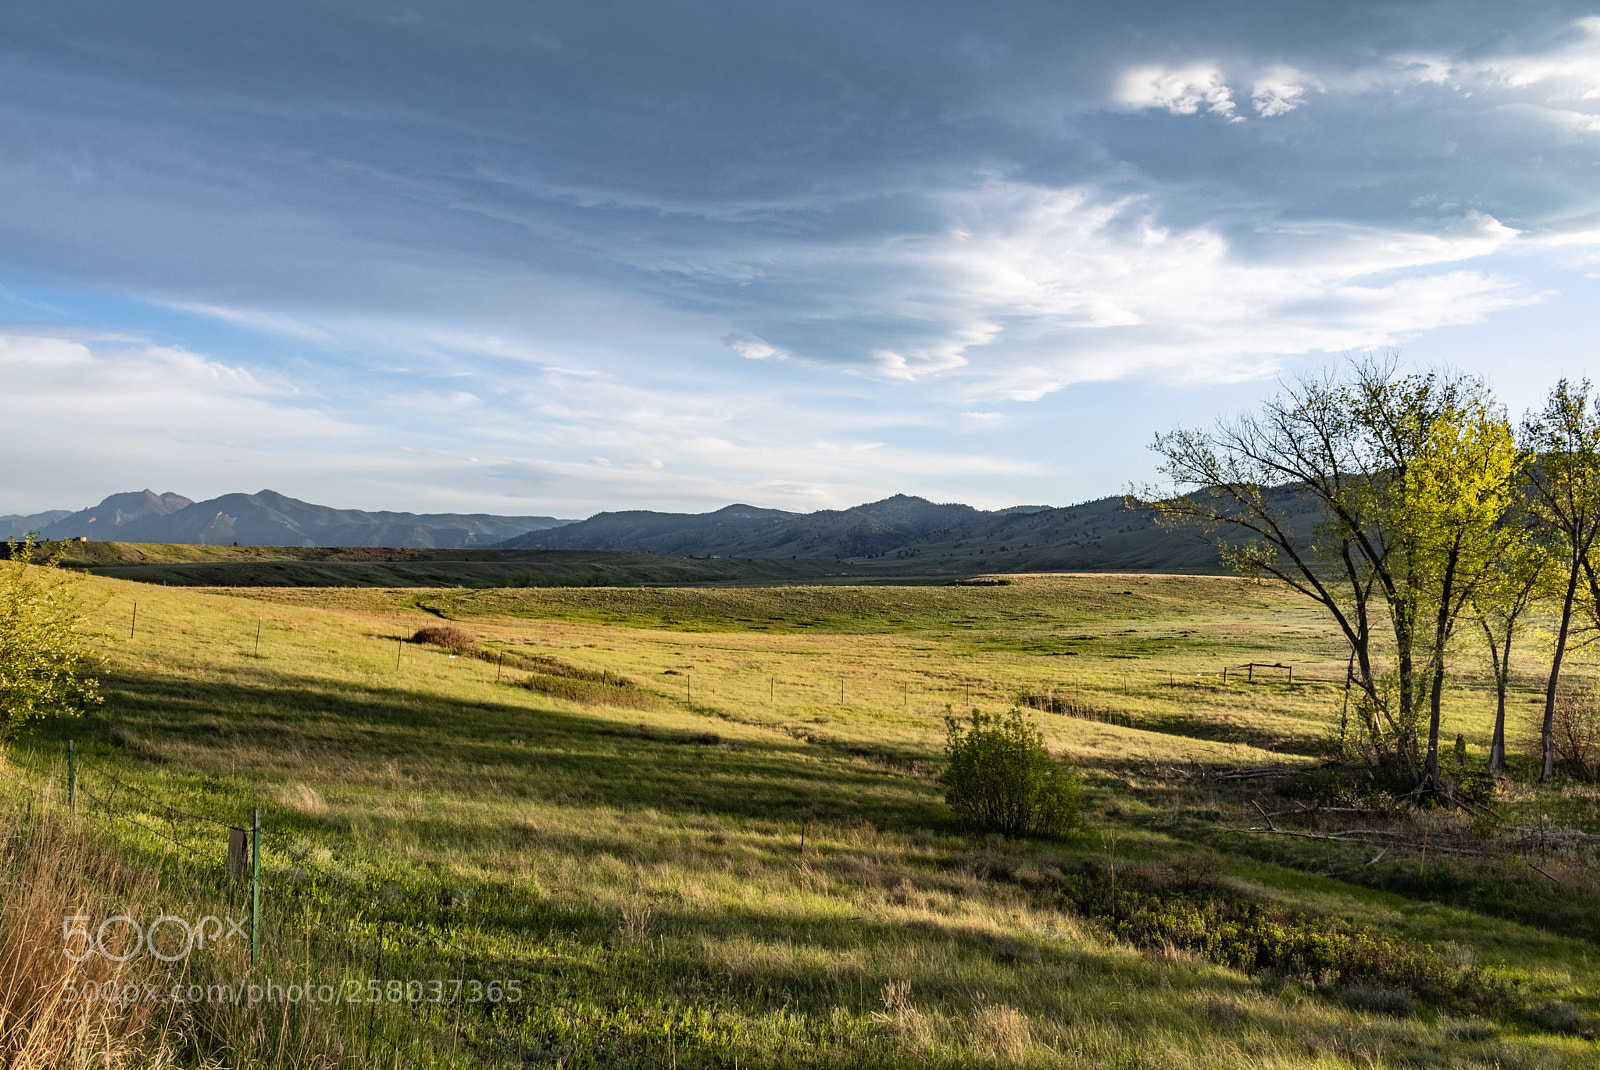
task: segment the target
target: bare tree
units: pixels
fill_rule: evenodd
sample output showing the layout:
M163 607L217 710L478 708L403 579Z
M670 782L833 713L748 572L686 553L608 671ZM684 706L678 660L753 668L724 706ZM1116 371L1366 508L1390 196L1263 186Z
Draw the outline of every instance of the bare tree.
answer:
M1587 578L1600 605L1600 585L1595 585L1591 554L1600 531L1600 398L1593 398L1593 386L1587 378L1575 386L1563 378L1550 395L1543 410L1524 419L1522 431L1523 447L1538 457L1529 478L1533 511L1552 539L1559 568L1553 571L1560 611L1556 644L1547 681L1542 732L1543 780L1554 775L1555 755L1553 733L1559 680L1571 636L1580 583Z
M1484 429L1495 421L1486 389L1479 381L1435 374L1398 375L1393 358L1352 362L1346 380L1328 372L1290 382L1257 412L1219 423L1211 431L1178 430L1156 438L1167 486L1141 489L1138 504L1177 524L1196 524L1235 567L1248 574L1271 576L1325 608L1349 644L1366 728L1375 747L1404 761L1422 789L1437 790L1438 707L1443 675L1443 643L1485 566L1481 534L1503 496L1500 482L1492 492L1462 473L1459 466L1482 451ZM1393 701L1385 692L1374 651L1375 629L1386 623L1392 640L1396 685ZM1430 702L1429 755L1426 770L1417 763L1418 729L1425 691ZM1441 428L1454 429L1454 439L1441 440ZM1509 442L1509 433L1492 437L1502 446ZM1476 509L1457 508L1461 501L1476 502Z

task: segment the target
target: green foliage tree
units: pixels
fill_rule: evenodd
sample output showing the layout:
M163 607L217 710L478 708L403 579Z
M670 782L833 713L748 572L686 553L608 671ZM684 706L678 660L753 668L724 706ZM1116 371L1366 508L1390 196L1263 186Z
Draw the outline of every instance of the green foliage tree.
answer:
M1413 524L1411 508L1424 486L1434 488L1423 495L1443 494L1451 474L1443 454L1469 452L1464 443L1440 440L1437 429L1487 395L1480 382L1439 374L1398 375L1392 359L1355 361L1343 378L1332 371L1293 382L1260 409L1206 431L1179 430L1157 437L1154 448L1164 459L1158 470L1171 481L1167 487L1141 490L1134 505L1152 510L1172 523L1198 525L1242 573L1275 578L1324 607L1349 641L1366 734L1375 749L1405 763L1421 785L1428 776L1417 757L1422 708L1438 678L1430 655L1443 590L1431 548L1437 524ZM1375 631L1386 624L1391 636L1392 674L1377 663ZM1461 590L1452 585L1445 604L1459 608Z
M40 563L35 561L38 549L32 535L19 544L10 539L8 559L0 563L0 740L31 719L44 715L77 713L85 705L100 702L97 680L83 673L85 649L85 618L78 576L59 568L61 549Z
M1392 524L1407 555L1408 592L1416 608L1427 607L1429 620L1416 622L1430 632L1427 671L1429 721L1423 788L1439 790L1441 709L1446 670L1446 649L1456 623L1476 591L1495 580L1496 565L1523 536L1518 528L1505 522L1527 471L1528 456L1518 449L1512 425L1480 380L1456 382L1442 397L1443 405L1428 415L1426 434L1396 486Z
M967 722L953 715L946 716L948 766L940 778L947 802L968 826L1012 835L1062 837L1075 830L1079 821L1079 779L1073 771L1050 757L1039 729L1014 707L1006 717L973 710Z
M1470 597L1473 613L1483 631L1496 691L1496 711L1490 746L1489 772L1497 775L1504 769L1506 753L1505 728L1511 668L1511 652L1522 619L1535 602L1551 567L1553 559L1536 532L1529 530L1528 518L1519 515L1508 524L1515 534L1506 544ZM1525 498L1519 504L1526 507Z
M1556 589L1552 592L1560 607L1556 641L1547 683L1542 731L1543 779L1554 774L1555 758L1553 733L1560 676L1572 631L1574 611L1579 605L1580 583L1594 572L1591 554L1600 535L1600 399L1587 379L1576 385L1563 378L1549 397L1543 411L1526 417L1521 431L1524 448L1537 457L1529 478L1532 512L1550 539L1557 566L1551 569ZM1600 607L1600 583L1596 583L1593 598Z

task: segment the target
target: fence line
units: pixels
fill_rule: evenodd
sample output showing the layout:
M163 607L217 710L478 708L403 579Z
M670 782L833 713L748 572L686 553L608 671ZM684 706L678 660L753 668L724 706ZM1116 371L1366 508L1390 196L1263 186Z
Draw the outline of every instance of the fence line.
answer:
M167 840L187 852L195 858L204 859L203 855L192 847L180 841L174 837L153 827L112 809L110 800L97 796L81 786L78 791L87 798L100 803L108 819L123 821L141 828L163 839Z

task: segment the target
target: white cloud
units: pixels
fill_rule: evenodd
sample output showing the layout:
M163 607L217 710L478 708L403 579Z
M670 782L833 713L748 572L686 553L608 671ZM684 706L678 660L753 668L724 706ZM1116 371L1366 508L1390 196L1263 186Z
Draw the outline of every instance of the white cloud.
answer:
M759 337L751 334L731 333L724 338L724 344L731 348L741 356L753 360L787 360L788 354L774 347Z
M998 183L978 193L951 199L948 210L959 221L940 242L917 253L922 270L936 269L946 341L923 352L946 358L915 364L899 352L875 354L882 374L908 379L936 373L961 375L969 394L1031 399L1074 382L1110 380L1155 371L1201 383L1269 373L1282 356L1393 343L1413 331L1477 321L1494 310L1532 299L1509 280L1480 272L1438 269L1495 253L1517 241L1517 232L1482 212L1467 212L1428 232L1315 223L1265 232L1248 255L1207 225L1180 229L1160 224L1152 203L1140 198L1102 199L1085 190L1058 191Z
M1239 122L1231 90L1223 79L1221 71L1212 66L1202 64L1176 69L1149 66L1134 68L1124 72L1115 91L1118 104L1134 109L1159 108L1180 115L1193 115L1202 110Z
M1600 106L1600 17L1585 17L1571 23L1566 34L1544 50L1453 56L1424 52L1396 53L1355 69L1321 71L1314 80L1316 90L1355 97L1363 94L1396 95L1422 85L1452 90L1462 100L1475 99L1475 114L1513 116L1517 122L1532 120L1586 135L1600 132L1596 111ZM1287 79L1294 84L1305 84L1309 75Z
M1497 79L1507 87L1518 88L1540 85L1547 87L1552 99L1589 100L1600 99L1600 17L1591 16L1574 20L1571 37L1564 43L1543 53L1515 54L1458 64L1457 71L1464 76L1485 76Z
M0 482L0 512L87 505L110 492L154 485L196 496L263 487L340 506L467 509L577 516L615 507L714 508L736 499L799 509L849 506L899 489L984 502L983 487L998 476L1038 477L1048 469L1037 460L895 445L861 432L870 421L828 409L838 391L708 388L704 379L678 388L532 367L520 375L488 370L480 377L509 387L503 396L480 389L442 391L388 377L366 397L344 396L343 417L328 416L315 390L193 352L123 339L0 333L0 416L11 441L50 458L49 466L14 466ZM908 421L906 415L884 412L882 422ZM938 419L924 412L908 422L930 424Z
M950 371L963 367L968 363L966 353L971 347L985 345L993 341L1002 331L998 325L980 320L953 327L942 342L929 346L896 350L876 349L870 354L878 374L889 379L908 380Z
M1279 68L1257 79L1252 86L1251 102L1254 109L1261 118L1274 118L1294 110L1304 102L1308 88L1299 72L1283 68Z

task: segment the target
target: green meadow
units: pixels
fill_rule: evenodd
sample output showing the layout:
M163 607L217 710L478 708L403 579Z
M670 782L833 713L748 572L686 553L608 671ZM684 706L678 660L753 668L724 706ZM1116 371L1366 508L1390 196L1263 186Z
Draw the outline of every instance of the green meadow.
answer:
M254 968L238 939L166 964L146 954L122 966L122 980L148 985L290 982L381 999L105 1007L103 1065L578 1067L1593 1067L1600 988L1595 792L1577 782L1536 790L1526 775L1472 813L1399 809L1384 788L1321 763L1340 731L1346 651L1325 620L1280 588L1223 576L1020 576L996 585L568 588L193 588L87 578L105 703L81 719L46 721L8 743L0 781L10 839L0 839L13 904L43 856L99 859L72 893L82 916L245 915L249 883L225 872L227 829L263 812L262 954ZM1027 842L971 833L955 823L938 787L948 714L1023 708L1084 781L1084 833L1064 842ZM1465 740L1464 776L1484 762L1493 710L1474 649L1461 647L1445 727ZM446 624L471 632L476 645L456 652L408 641L419 628ZM1514 696L1512 736L1527 734L1532 679ZM75 741L79 792L69 813L65 751Z

